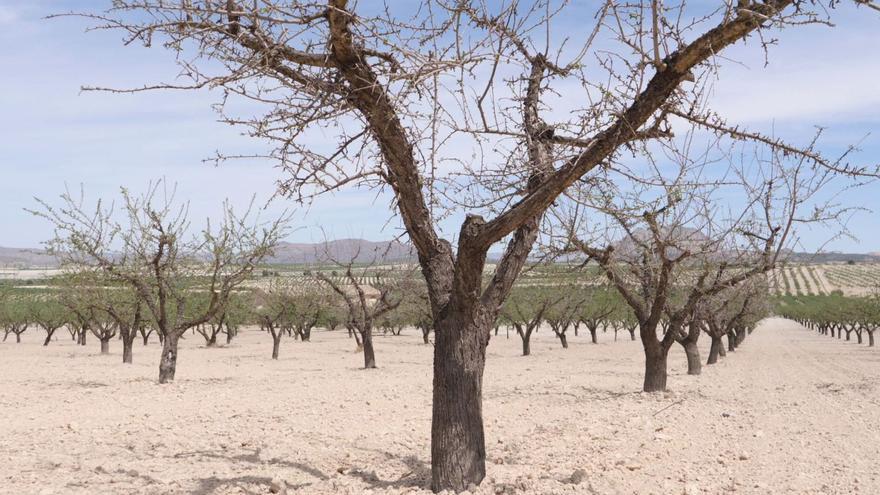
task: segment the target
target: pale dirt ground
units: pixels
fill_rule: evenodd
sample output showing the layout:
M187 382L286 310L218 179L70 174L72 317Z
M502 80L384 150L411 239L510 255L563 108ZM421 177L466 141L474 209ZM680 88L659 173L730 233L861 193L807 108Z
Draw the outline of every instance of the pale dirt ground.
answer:
M288 493L427 494L430 420L431 347L422 345L417 333L377 338L378 370L361 371L361 357L344 334L315 331L312 343L283 341L280 361L271 361L269 337L249 329L229 348L206 349L197 335L183 341L176 383L160 387L156 382L159 345L136 346L134 366L122 366L119 343L114 341L111 356L101 356L94 338L85 349L75 346L65 334L47 348L39 346L39 332L27 331L23 344L0 343L0 492L14 494L76 493L81 494L263 494L283 484ZM642 357L639 343L600 334L600 344L591 346L583 333L564 351L544 329L534 337L532 357L519 357L520 340L501 336L490 343L484 394L488 457L488 479L474 491L480 494L695 494L821 494L880 493L880 399L877 382L880 350L819 336L787 321L766 321L737 352L697 377L684 376L685 359L678 347L670 355L669 393L640 394ZM580 483L570 482L576 469L585 472Z

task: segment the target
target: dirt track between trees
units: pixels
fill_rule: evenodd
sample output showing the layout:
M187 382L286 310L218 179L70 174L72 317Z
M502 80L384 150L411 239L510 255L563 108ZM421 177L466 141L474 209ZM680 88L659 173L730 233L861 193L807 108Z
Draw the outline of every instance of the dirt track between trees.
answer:
M314 331L311 344L284 340L279 361L270 361L271 337L248 328L229 348L205 349L198 335L182 340L176 383L160 387L156 382L159 347L155 341L145 348L136 343L133 366L121 364L121 343L113 342L110 356L101 356L95 338L84 348L75 346L62 330L48 348L40 347L40 332L28 331L19 345L12 339L0 345L3 372L0 393L0 493L21 494L167 494L244 494L286 489L288 493L428 493L432 348L415 331L376 339L378 370L361 371L362 360L343 333ZM817 335L785 320L768 320L735 352L697 377L687 376L685 356L677 344L670 356L669 393L640 394L642 362L641 346L622 332L617 343L610 332L592 346L588 333L570 337L571 349L563 350L546 328L533 337L532 356L519 357L520 339L502 334L490 343L484 390L488 476L475 493L722 494L880 494L880 399L880 350ZM702 336L702 350L705 357L709 340Z

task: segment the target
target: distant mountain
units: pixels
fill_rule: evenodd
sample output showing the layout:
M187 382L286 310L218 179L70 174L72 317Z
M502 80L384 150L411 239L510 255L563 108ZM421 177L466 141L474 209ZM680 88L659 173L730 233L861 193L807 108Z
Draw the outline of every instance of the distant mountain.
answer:
M267 264L308 264L325 263L333 259L346 264L353 259L357 263L379 262L390 263L416 260L416 253L412 247L397 241L380 241L376 242L359 239L341 239L320 243L295 243L281 242L276 249L274 256L267 260ZM0 268L53 268L58 266L58 261L41 249L15 248L0 247ZM786 253L786 259L791 262L816 263L847 262L880 262L880 252L860 253L824 252L826 253ZM683 233L681 245L686 246L691 242L698 244L703 241L698 234L689 231ZM631 240L623 240L615 246L619 253L631 253L636 250ZM497 261L502 254L493 252L489 256L489 261Z
M17 248L10 248L0 247L0 267L13 268L26 268L47 267L51 268L58 267L58 260L41 249Z
M353 260L357 263L380 262L391 262L412 261L416 259L416 254L412 247L397 241L384 241L374 242L361 239L342 239L319 243L292 243L282 242L276 247L274 256L266 262L270 264L306 264L323 263L334 260L344 264Z

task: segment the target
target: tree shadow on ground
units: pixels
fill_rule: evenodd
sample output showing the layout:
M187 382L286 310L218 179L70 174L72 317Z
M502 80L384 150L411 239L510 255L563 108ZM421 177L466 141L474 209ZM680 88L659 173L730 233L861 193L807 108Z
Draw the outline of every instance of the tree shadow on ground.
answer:
M360 449L382 454L388 459L400 462L406 466L408 471L396 479L392 480L383 480L376 475L375 471L370 470L354 469L346 472L345 474L356 477L375 489L380 488L429 488L431 477L431 470L429 465L414 455L409 455L401 456L385 451L370 449Z
M203 457L228 461L233 464L246 463L250 464L278 466L296 469L323 481L330 478L325 473L316 468L304 463L289 461L277 458L265 459L261 457L261 449L257 447L252 449L246 449L250 452L243 454L233 454L224 450L207 450L187 452L175 454L172 458L199 457Z

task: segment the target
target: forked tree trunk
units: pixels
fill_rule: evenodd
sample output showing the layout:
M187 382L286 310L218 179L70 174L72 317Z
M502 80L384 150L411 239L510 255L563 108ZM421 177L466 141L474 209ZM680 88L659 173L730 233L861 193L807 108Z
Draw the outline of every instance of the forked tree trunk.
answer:
M719 356L723 349L723 344L721 336L711 335L711 341L710 350L707 362L707 366L708 365L716 364Z
M627 330L629 331L631 338L631 340L634 341L636 340L636 332L635 334L636 328L634 327L632 327Z
M567 337L565 333L558 333L557 336L559 337L561 344L564 349L567 349L568 347Z
M857 332L856 330L857 342L859 344L863 344L862 331L858 330Z
M696 339L692 340L688 339L682 344L687 358L688 368L687 375L700 375L701 373L702 364L699 350Z
M43 343L43 346L48 346L51 341L53 335L57 329L49 330L47 328L47 335Z
M145 333L142 334L143 340L143 344L144 346L148 345L149 338L149 334Z
M364 369L372 369L376 368L376 363L373 345L371 328L368 328L363 331L362 336L364 363Z
M432 454L432 488L435 492L446 488L457 492L465 490L470 484L479 485L485 476L485 447L482 414L482 382L485 363L485 335L490 331L491 322L478 323L471 320L458 311L452 310L447 318L435 324L435 348L433 364L433 401L431 450Z
M180 335L172 332L164 336L162 352L160 359L159 372L159 383L162 384L168 383L174 380L176 369L176 365L178 354L178 343Z

